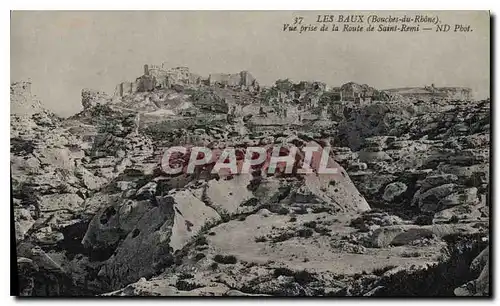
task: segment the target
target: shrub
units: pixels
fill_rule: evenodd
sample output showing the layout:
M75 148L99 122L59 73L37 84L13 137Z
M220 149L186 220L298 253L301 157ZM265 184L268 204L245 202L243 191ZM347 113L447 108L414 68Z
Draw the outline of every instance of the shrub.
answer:
M274 277L284 276L293 277L295 282L299 283L300 284L305 284L310 282L315 281L315 279L312 274L306 271L307 270L296 271L292 271L291 269L283 267L280 267L275 269L273 273Z
M280 207L277 212L280 215L286 215L290 212L289 211L288 209L284 207Z
M228 222L231 220L230 214L226 211L224 210L219 213L219 214L223 223Z
M310 221L303 224L305 225L303 226L314 229L315 228L317 227L317 222L315 221Z
M312 274L304 270L297 272L294 275L294 279L297 283L301 284L305 284L314 281L315 279Z
M318 233L322 235L330 235L331 229L324 227L317 227L313 229Z
M267 241L267 238L265 236L261 236L259 237L255 237L255 242L263 242Z
M214 257L214 261L218 263L225 264L234 264L237 262L237 258L235 256L231 255L221 255L219 254Z
M218 263L214 262L210 265L210 268L213 270L217 270L218 268Z
M401 257L407 257L405 258L412 257L419 257L422 255L417 251L413 251L415 252L405 252L401 254Z
M201 235L197 237L195 241L195 245L207 245L208 243L207 238L205 236Z
M195 256L195 260L198 261L206 257L203 253L197 253Z
M386 272L396 267L395 265L391 265L381 268L377 268L372 271L372 274L379 276L381 276Z
M302 228L297 231L298 236L301 237L309 237L313 235L313 231L309 228Z

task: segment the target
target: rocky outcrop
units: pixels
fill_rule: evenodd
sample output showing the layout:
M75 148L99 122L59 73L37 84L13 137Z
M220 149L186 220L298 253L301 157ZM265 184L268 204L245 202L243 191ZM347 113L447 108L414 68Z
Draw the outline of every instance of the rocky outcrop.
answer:
M10 89L10 110L11 114L21 115L28 115L28 116L43 110L41 103L31 92L31 82L22 81L20 82L16 82L11 84Z
M368 200L372 206L397 207L400 213L406 209L408 214L436 214L436 221L442 222L451 218L455 213L457 217L468 219L461 211L468 211L470 215L479 216L487 220L488 215L479 213L485 209L488 186L487 182L489 163L489 122L488 103L483 101L473 103L448 105L439 112L428 113L425 108L416 107L413 112L401 116L397 121L389 121L385 116L373 118L375 125L381 127L370 130L358 119L368 107L363 106L353 109L356 117L346 117L346 121L338 126L345 135L360 135L355 137L351 147L354 152L339 156L360 191ZM366 164L366 169L361 170L358 166L360 162ZM401 107L390 102L392 108ZM474 142L474 149L469 145ZM373 175L378 178L373 182ZM372 116L377 113L369 111Z
M490 277L489 273L490 269L489 247L487 247L474 259L470 265L470 270L474 275L478 275L476 279L472 280L465 284L459 287L454 290L455 295L460 296L485 296L489 295L490 289Z
M84 109L95 107L99 105L103 105L109 103L111 99L107 94L103 92L90 89L83 89L81 93L82 101L82 105Z

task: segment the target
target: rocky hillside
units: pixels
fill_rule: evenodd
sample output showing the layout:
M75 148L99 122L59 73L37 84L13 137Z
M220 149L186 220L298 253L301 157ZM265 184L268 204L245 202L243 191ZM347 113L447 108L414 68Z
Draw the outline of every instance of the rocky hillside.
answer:
M245 295L310 296L418 296L489 295L489 233L490 101L463 101L432 103L388 100L365 103L339 100L336 91L318 83L289 83L281 81L271 88L205 84L198 80L196 84L176 83L160 88L113 97L91 90L82 90L82 112L64 120L42 108L27 88L13 83L11 90L11 176L20 296L95 295L115 296L146 295L238 296ZM262 171L228 176L213 174L206 167L192 174L168 175L162 171L160 160L165 149L174 145L204 145L212 148L268 146L284 144L290 147L314 146L331 148L330 163L339 167L339 173L326 176L289 174L263 175Z

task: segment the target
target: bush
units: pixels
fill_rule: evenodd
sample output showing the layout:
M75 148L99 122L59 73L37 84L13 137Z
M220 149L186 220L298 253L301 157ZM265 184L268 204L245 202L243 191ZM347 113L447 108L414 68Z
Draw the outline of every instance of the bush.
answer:
M273 243L282 242L292 238L296 235L292 232L286 231L288 232L284 232L276 236L270 238Z
M35 150L36 146L34 142L29 140L24 140L20 138L11 138L11 153L13 153L16 155L22 155L31 154Z
M219 214L221 218L222 222L224 222L225 223L230 221L231 219L230 214L226 211L221 211Z
M458 223L459 223L459 219L458 216L454 215L446 222L451 224Z
M254 207L258 205L259 204L259 200L256 198L251 198L243 202L240 206L244 206L242 207L249 206Z
M293 277L295 282L299 283L300 284L305 284L310 282L315 281L315 279L312 274L304 270L300 271L292 271L292 270L288 268L280 267L281 268L276 268L273 273L274 277L284 276Z
M195 256L195 260L198 261L206 257L203 253L197 253Z
M301 284L305 284L310 282L315 281L315 279L312 275L312 274L304 270L297 272L294 275L294 279L297 283Z
M177 277L180 279L189 279L194 278L194 275L190 274L192 273L183 272Z
M417 251L413 251L415 252L405 252L401 254L401 257L409 258L410 257L419 257L422 255Z
M313 231L309 228L302 228L297 231L298 236L301 237L309 237L313 235Z
M285 276L289 276L289 277L294 275L294 272L291 270L287 268L281 267L277 268L275 268L273 273L274 277Z
M225 264L235 264L237 263L237 259L235 256L231 255L221 255L219 254L214 257L214 261L218 263Z
M391 265L381 268L377 268L372 271L372 275L373 274L377 276L381 276L386 272L396 267L395 265Z
M331 229L324 227L317 227L313 229L319 234L322 235L330 235Z
M290 212L289 211L288 209L284 207L280 207L277 212L280 215L286 215Z
M419 225L432 225L433 223L433 215L428 214L424 214L416 217L414 221L414 224Z
M317 222L315 221L310 221L303 224L305 225L303 226L314 229L315 228L317 227Z
M197 237L195 241L195 245L207 245L208 243L207 238L205 236L201 235Z
M268 239L264 236L259 236L261 237L255 237L255 242L266 242L267 240Z

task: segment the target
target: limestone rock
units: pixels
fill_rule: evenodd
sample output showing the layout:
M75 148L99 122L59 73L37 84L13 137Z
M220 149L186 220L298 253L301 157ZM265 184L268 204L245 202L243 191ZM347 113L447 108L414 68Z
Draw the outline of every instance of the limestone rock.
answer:
M407 187L404 183L400 182L395 182L386 186L383 197L383 199L390 202L394 200L394 198L400 195L406 191Z
M419 195L417 199L419 208L425 212L434 212L440 209L440 201L447 196L452 193L456 189L457 185L452 183L444 184L440 186L432 188L424 192L423 194Z
M106 93L89 89L83 89L81 93L82 101L81 100L82 106L86 109L91 108L101 104L104 104L109 103L110 98Z

